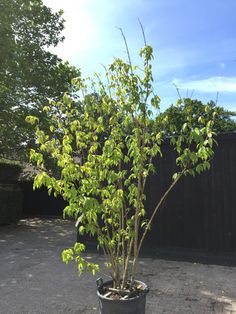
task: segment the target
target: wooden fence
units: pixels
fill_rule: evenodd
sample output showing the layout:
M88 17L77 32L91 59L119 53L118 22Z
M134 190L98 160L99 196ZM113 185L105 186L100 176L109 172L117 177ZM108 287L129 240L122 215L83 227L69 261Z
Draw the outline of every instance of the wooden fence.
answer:
M182 178L172 191L165 203L157 215L148 238L153 245L164 247L190 248L203 251L220 252L226 251L231 252L236 252L236 133L224 134L218 136L218 146L215 150L215 155L212 161L210 170L194 178L189 176ZM175 168L175 155L167 145L164 149L165 158L156 163L157 174L153 175L150 179L147 186L147 198L149 201L147 204L148 212L150 213L154 205L170 183L171 179L171 174Z
M150 243L154 246L168 248L189 248L202 251L219 252L236 252L236 133L223 134L218 137L218 146L215 151L215 155L212 162L210 170L195 177L184 177L174 188L156 218L146 242ZM175 168L175 155L167 144L164 148L164 158L156 162L157 173L150 178L147 185L146 195L147 195L147 209L149 216L153 207L167 187L171 181L171 175ZM45 190L32 192L32 184L22 184L21 187L25 190L24 207L24 212L26 215L55 214L57 215L62 213L65 202L48 196Z

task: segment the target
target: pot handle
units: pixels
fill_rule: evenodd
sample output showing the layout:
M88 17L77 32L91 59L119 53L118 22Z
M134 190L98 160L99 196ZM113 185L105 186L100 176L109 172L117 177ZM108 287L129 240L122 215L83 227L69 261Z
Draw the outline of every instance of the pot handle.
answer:
M98 288L100 288L103 284L103 279L101 277L97 279L96 282Z

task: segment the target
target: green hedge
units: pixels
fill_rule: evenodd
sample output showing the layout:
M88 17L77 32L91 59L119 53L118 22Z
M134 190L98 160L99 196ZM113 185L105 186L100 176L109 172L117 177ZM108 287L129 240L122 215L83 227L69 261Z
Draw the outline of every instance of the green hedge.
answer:
M19 162L15 162L3 159L0 159L0 183L5 183L16 182L18 179L20 172L21 174L22 168L22 167Z
M8 224L15 223L20 219L22 211L23 196L23 192L21 188L16 184L0 184L0 224Z

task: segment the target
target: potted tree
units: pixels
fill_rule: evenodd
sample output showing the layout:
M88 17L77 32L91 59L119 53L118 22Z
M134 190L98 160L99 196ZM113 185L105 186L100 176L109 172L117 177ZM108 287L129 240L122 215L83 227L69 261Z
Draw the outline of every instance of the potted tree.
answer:
M168 115L163 122L156 118L152 111L158 112L160 99L154 92L152 70L153 48L145 43L139 55L143 61L143 69L132 64L128 50L128 62L116 58L105 70L106 84L97 73L92 79L84 79L80 77L73 79L70 91L64 94L63 99L57 103L53 101L43 109L52 123L48 135L40 129L40 122L37 117L29 116L26 120L35 126L38 145L38 150L30 150L30 159L42 168L42 172L36 175L34 182L34 188L45 186L56 196L60 194L69 203L64 210L64 216L75 217L80 235L88 234L96 238L98 245L106 255L110 278L108 282L98 281L98 290L100 313L145 313L145 300L148 289L147 285L136 278L139 254L148 231L158 210L172 189L183 176L199 173L210 167L209 161L213 154L213 128L215 113L207 114L208 120L203 116L198 117L199 127L193 126L192 108L190 99L179 100L176 105L181 105L184 122L181 128L177 130L175 125L169 125L173 135L166 139L165 126L168 121ZM176 161L177 168L170 185L152 211L150 217L147 217L145 207L145 186L148 176L154 171L153 160L157 155L162 156L162 142L168 140L177 154ZM64 262L75 261L78 265L79 274L85 270L91 271L95 275L99 270L99 265L86 260L83 254L86 248L84 243L76 242L74 246L63 251L62 258ZM46 166L54 163L55 175ZM207 105L204 110L209 111Z

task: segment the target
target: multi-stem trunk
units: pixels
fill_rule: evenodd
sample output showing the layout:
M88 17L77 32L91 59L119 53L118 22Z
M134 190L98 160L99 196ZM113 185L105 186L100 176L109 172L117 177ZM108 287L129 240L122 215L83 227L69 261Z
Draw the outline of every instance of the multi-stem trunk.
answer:
M137 194L136 206L135 215L135 220L134 239L134 255L132 268L131 279L131 284L133 284L136 272L136 268L138 255L138 246L139 230L140 216L139 218L140 213L141 201L142 194L141 196L142 186L142 181L141 174L138 175Z
M133 245L134 238L133 240L133 238L129 240L127 247L127 255L125 259L125 266L123 274L122 283L122 288L123 290L127 282L128 274L128 269L131 253Z

